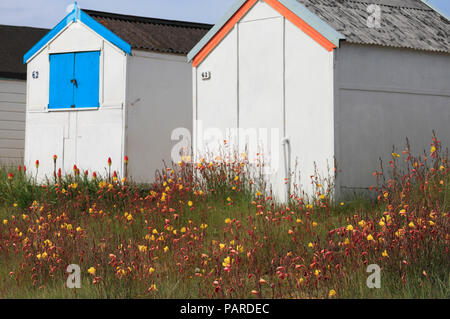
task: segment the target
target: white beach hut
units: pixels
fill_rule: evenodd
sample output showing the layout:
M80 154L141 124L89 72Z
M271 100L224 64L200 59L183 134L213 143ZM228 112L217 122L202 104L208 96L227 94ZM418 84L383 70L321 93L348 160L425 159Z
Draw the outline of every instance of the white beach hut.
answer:
M70 174L74 165L81 169L104 174L108 158L112 159L112 170L123 176L125 164L124 157L129 156L128 175L138 182L152 182L155 170L161 168L164 160L170 164L172 147L177 141L171 141L172 130L179 127L190 129L192 125L192 84L191 67L186 61L186 54L201 38L210 29L210 25L131 16L86 10L82 10L75 5L74 9L24 56L28 72L25 151L25 164L41 179L54 173L53 155L57 155L57 167ZM37 173L35 165L37 159L40 163Z
M238 0L232 8L189 53L188 58L193 62L194 104L194 149L199 153L205 151L207 129L221 130L224 139L234 139L230 129L239 128L237 139L242 150L249 132L265 128L269 138L258 136L258 143L265 144L267 158L278 163L270 176L276 196L282 198L290 193L294 184L311 195L313 189L310 176L314 174L315 163L319 175L336 178L335 190L339 196L349 192L365 190L375 182L371 173L378 168L378 158L391 159L392 145L404 146L406 136L411 140L413 153L429 149L433 129L444 144L450 142L450 22L447 18L420 0L339 0ZM299 177L294 180L295 163L298 163ZM337 162L336 175L333 169Z

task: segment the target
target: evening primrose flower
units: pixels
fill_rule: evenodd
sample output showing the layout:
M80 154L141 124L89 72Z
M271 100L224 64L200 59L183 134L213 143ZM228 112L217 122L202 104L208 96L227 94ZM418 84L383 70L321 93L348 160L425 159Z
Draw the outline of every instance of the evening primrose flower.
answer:
M231 219L230 218L226 218L225 220L225 224L230 224L231 223Z
M367 237L368 242L369 241L373 241L374 239L372 235L370 233Z
M193 202L192 201L188 201L188 206L191 207L193 206Z
M182 232L180 233L185 233L186 231L186 227L182 227L180 231Z
M336 291L333 289L332 288L329 292L329 297L332 297L336 295Z
M149 268L149 273L151 274L155 272L155 269L152 267Z
M308 245L308 247L313 248L313 243L310 242Z
M352 225L350 223L346 228L346 230L351 231L355 230L354 229Z
M397 237L401 237L404 233L405 232L404 229L399 229L399 230L395 232L395 236Z
M222 266L223 264L223 267L229 267L231 264L230 258L229 256L227 257L223 260Z
M312 226L315 227L319 226L318 225L318 223L316 222L312 222Z
M344 242L345 245L348 245L350 243L349 238L346 238Z
M206 224L201 224L200 228L203 229L205 229L209 226Z
M4 225L7 225L8 224L8 220L6 219L4 219L3 222Z
M411 221L408 225L410 228L415 228L415 224Z
M163 250L166 254L169 250L168 246L167 245L166 248L165 246Z
M138 245L138 248L140 252L146 252L147 250L147 246L143 245Z
M382 253L383 258L384 257L388 257L388 254L386 250L385 249Z
M92 275L95 275L96 271L97 270L93 267L91 267L88 269L88 273Z

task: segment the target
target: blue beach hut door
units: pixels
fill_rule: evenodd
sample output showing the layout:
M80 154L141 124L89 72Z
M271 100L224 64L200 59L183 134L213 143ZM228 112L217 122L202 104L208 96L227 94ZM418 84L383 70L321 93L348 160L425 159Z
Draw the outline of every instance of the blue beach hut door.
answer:
M80 52L70 53L50 54L50 76L49 109L66 109L95 108L99 107L99 90L100 56L100 51L94 51L90 52Z

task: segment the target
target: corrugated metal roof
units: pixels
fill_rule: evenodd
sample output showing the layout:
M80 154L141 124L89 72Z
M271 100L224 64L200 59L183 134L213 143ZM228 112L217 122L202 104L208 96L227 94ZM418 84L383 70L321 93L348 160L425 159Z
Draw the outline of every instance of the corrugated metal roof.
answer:
M132 46L135 49L146 50L164 53L187 54L204 35L212 28L212 25L206 24L158 19L141 17L111 13L81 9L86 13Z
M26 79L26 66L22 62L23 55L41 38L49 31L48 29L14 26L0 25L0 37L1 41L0 50L0 78Z
M306 7L336 30L346 37L345 41L352 43L388 46L433 51L450 52L450 21L419 0L295 0ZM380 5L381 13L380 28L368 28L367 21L370 14L367 9L370 4Z

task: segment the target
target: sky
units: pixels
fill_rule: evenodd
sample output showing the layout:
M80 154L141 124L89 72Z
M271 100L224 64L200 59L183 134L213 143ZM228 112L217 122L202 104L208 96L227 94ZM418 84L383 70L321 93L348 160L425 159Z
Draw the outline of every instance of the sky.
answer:
M213 24L221 18L236 0L125 0L78 0L78 3L81 8L125 14L157 18L209 23ZM71 0L0 0L0 24L49 28L54 27L66 14L67 7L75 1ZM427 0L433 5L440 10L450 16L450 0Z

